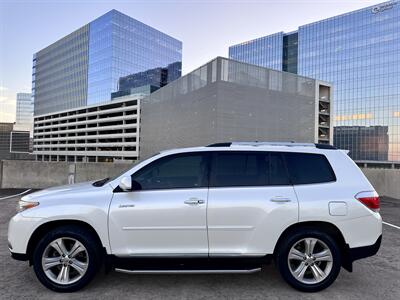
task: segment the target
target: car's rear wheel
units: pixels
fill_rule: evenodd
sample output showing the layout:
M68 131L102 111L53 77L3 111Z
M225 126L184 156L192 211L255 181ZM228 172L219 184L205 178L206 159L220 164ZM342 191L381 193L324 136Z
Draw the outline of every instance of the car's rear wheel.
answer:
M39 242L34 250L33 259L34 270L40 282L48 288L55 291L62 292L71 292L79 290L89 283L95 275L101 262L100 249L97 241L91 233L84 229L78 226L61 226L47 233Z
M329 235L323 232L318 231L314 229L300 229L287 236L280 244L276 256L276 262L283 278L293 287L299 290L307 292L314 292L322 290L331 285L335 280L340 272L341 264L340 249L335 240Z

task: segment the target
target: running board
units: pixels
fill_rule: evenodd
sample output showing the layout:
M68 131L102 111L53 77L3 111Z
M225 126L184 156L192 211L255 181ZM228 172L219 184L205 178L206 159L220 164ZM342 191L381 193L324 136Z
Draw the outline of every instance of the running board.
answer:
M129 270L118 268L115 269L116 273L117 272L129 274L233 274L231 273L238 274L249 274L259 272L261 271L261 268L247 269L239 269L233 270L235 269L229 270L230 269L220 270L183 270L185 269L179 270Z

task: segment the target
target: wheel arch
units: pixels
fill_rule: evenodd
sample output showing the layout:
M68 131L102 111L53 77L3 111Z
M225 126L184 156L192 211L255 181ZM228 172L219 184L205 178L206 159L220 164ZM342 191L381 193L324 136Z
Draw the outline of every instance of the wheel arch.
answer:
M280 245L280 243L284 240L286 236L290 234L291 232L299 230L303 228L309 228L316 229L328 234L337 242L339 247L341 251L342 258L342 266L347 270L351 272L352 270L352 263L347 259L347 255L349 250L349 246L346 242L342 233L338 227L333 224L329 222L321 221L306 221L293 224L284 230L281 234L274 248L273 254L275 257Z
M27 247L26 253L29 260L30 265L32 265L33 252L37 244L44 235L45 233L50 231L56 228L67 225L73 225L78 226L86 230L91 233L98 243L98 245L102 247L104 254L107 254L106 246L105 246L100 237L96 231L91 225L86 222L80 220L70 219L64 219L62 220L55 220L44 223L35 229L30 238L28 242Z

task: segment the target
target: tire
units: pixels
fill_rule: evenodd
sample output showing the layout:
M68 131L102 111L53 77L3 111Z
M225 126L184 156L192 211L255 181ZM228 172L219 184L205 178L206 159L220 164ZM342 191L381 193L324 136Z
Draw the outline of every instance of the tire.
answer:
M43 285L51 290L58 292L73 292L79 290L88 284L94 278L102 263L101 246L91 232L87 231L86 229L76 225L67 225L58 227L45 234L35 247L32 258L34 270L38 279Z
M320 291L330 286L335 280L340 272L341 264L341 254L340 249L336 241L328 234L312 228L302 228L291 232L281 240L275 256L275 262L284 280L295 289L305 292L315 292ZM312 255L308 250L313 248ZM324 273L319 273L320 269ZM308 253L306 257L305 253Z

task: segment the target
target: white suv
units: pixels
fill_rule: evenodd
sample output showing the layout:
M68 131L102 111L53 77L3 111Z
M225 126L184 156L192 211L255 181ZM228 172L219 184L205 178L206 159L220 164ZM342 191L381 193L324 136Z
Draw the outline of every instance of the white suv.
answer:
M53 290L60 292L76 291L86 285L101 267L134 274L153 273L249 273L258 271L273 258L283 278L292 286L302 291L315 292L328 287L338 275L341 266L351 272L353 260L376 254L381 244L382 222L379 213L379 197L361 171L345 152L328 145L286 143L223 143L203 147L168 150L139 163L117 178L46 189L24 196L19 203L19 212L10 220L8 236L10 252L14 258L29 261L41 283Z

